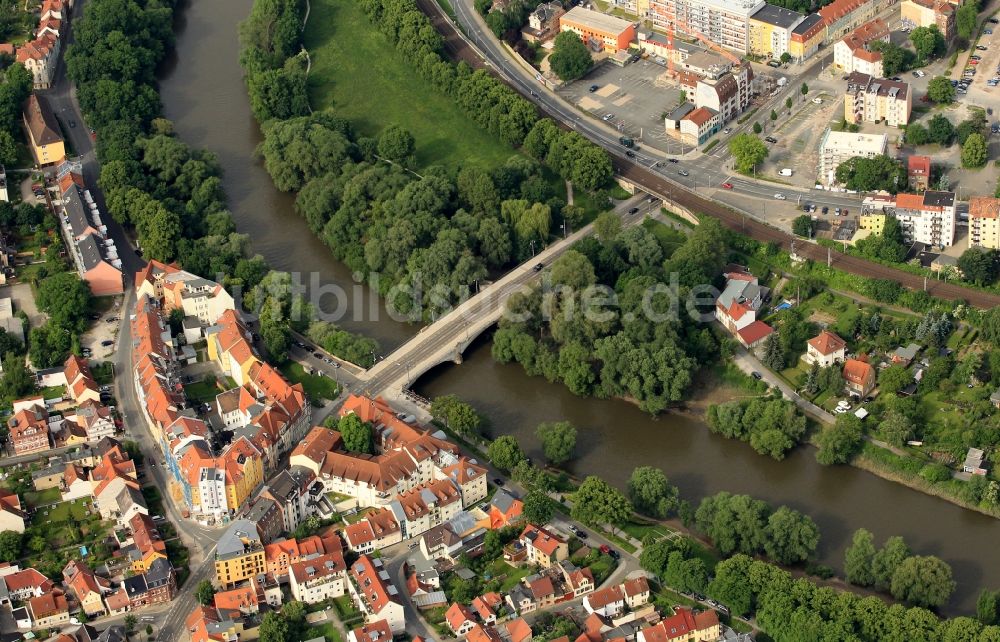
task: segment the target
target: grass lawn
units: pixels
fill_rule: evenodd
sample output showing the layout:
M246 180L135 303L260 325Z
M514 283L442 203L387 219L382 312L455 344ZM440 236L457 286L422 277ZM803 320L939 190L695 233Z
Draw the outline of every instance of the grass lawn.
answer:
M184 386L185 393L188 399L198 403L209 402L215 399L217 395L222 392L219 387L216 381L201 381L193 382Z
M640 542L644 541L645 537L650 534L656 534L657 540L662 538L667 537L673 533L672 529L656 524L642 523L632 521L624 525L621 529Z
M62 385L58 386L48 387L42 389L42 395L45 400L54 399L62 397L66 391L66 387Z
M33 521L36 523L58 523L70 521L71 517L75 522L83 521L87 516L87 502L82 499L78 499L60 503L36 513Z
M334 399L337 395L337 386L334 380L325 376L307 374L301 364L289 362L280 366L279 370L292 384L301 383L307 395L312 399Z
M61 495L59 487L55 487L41 491L29 491L24 494L26 504L34 508L59 502Z
M416 140L417 163L421 166L442 163L454 166L460 163L492 167L501 163L516 152L481 129L447 97L439 93L418 76L406 53L397 51L364 14L359 3L342 0L313 0L304 40L312 61L309 82L310 102L314 109L333 108L337 115L348 119L359 133L366 136L375 136L387 125L398 124L408 130Z
M679 247L685 243L687 236L674 228L648 217L642 224L646 229L652 233L659 243L666 257L671 256Z
M321 625L310 625L309 630L310 637L315 638L322 638L330 642L342 642L342 638L337 630L331 622L325 622Z
M514 567L508 564L501 559L497 559L491 566L491 577L504 577L501 587L501 592L507 592L513 588L525 577L531 573L531 567Z

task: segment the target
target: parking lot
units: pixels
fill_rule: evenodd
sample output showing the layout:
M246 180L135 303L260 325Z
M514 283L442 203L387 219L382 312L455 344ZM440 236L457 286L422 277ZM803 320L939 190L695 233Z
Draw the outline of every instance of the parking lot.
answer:
M987 22L977 44L977 49L961 54L951 76L953 80L960 80L965 79L968 83L967 94L959 88L959 97L972 104L985 107L993 105L997 99L998 87L988 85L991 79L997 78L997 71L1000 67L1000 45L993 34L985 33L996 29L1000 29L1000 25ZM965 72L970 68L975 70L975 75L970 78ZM973 61L972 56L980 59Z
M665 135L664 114L677 106L681 91L660 78L666 69L651 59L643 60L621 67L609 62L600 65L586 76L557 90L564 98L621 133L640 141L645 140L672 154L682 154L693 148ZM597 85L597 90L590 91L591 87Z

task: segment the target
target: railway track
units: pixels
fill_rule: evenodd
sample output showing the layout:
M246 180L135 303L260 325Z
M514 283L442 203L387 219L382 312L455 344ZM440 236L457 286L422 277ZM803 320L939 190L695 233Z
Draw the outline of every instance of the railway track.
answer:
M793 241L798 241L795 254L820 262L830 260L832 265L843 271L868 278L893 280L910 290L926 290L930 295L946 300L966 302L976 307L987 309L1000 305L1000 296L951 283L930 279L866 260L804 241L691 191L641 167L612 155L612 162L617 173L649 193L670 199L690 211L712 216L727 227L764 243L775 243L784 250L791 250ZM429 18L444 40L445 51L453 60L467 62L474 70L489 67L478 53L462 36L455 25L434 0L416 0L417 5ZM540 111L566 129L565 123L536 104Z

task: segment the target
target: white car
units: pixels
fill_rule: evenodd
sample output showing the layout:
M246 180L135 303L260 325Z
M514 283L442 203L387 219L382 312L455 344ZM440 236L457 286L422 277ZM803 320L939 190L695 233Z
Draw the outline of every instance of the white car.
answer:
M845 400L842 400L838 402L837 407L840 408L849 409L850 407L850 403Z
M847 409L848 408L838 407L833 411L837 414L843 414L847 412L849 410Z
M925 72L921 70L917 70L916 72L918 77L922 78L926 76L926 74Z
M724 135L725 134L730 134L732 130L732 129L728 127L723 130Z
M818 97L817 97L812 100L812 102L815 104L822 104L822 99Z
M780 193L776 193L775 195L774 193L774 199L777 200L786 200L786 198L784 194Z
M614 118L614 114L608 113L609 114L605 114L602 118L603 121L607 122Z

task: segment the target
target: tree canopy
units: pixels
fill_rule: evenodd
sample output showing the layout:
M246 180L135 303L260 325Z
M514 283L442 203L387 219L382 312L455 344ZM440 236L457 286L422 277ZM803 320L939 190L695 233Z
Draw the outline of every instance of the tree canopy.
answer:
M576 80L588 72L593 64L590 52L577 34L572 31L563 31L555 37L553 50L549 57L549 61L551 68L561 80L566 81Z

